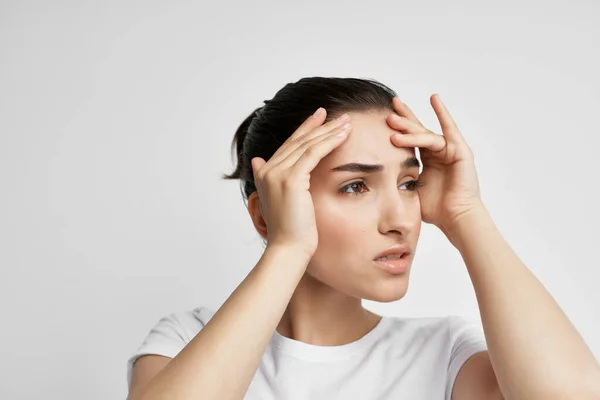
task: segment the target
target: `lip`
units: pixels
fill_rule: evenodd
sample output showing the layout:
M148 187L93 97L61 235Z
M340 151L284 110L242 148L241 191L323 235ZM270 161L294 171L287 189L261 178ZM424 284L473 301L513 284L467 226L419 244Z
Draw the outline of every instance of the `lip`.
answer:
M410 262L410 254L406 254L401 258L396 260L378 261L374 261L377 267L393 275L405 273L408 270Z
M407 245L396 245L392 247L377 255L374 259L375 260L376 260L381 257L393 255L400 255L405 254L407 255L401 259L403 259L407 256L411 254ZM393 260L389 260L385 262L395 261Z

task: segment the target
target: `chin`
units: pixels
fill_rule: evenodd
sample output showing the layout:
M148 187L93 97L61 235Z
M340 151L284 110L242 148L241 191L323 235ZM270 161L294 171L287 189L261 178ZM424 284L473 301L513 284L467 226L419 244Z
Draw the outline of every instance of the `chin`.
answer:
M361 298L368 300L376 301L382 303L388 303L402 299L406 295L408 288L408 280L402 281L397 281L390 284L390 282L382 285L377 286L377 290L373 290L366 294Z

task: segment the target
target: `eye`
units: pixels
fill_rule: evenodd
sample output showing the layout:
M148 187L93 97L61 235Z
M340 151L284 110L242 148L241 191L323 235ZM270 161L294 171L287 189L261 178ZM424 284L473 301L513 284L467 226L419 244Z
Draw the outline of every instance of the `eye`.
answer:
M358 181L350 183L339 190L339 193L345 194L356 195L362 194L364 192L348 192L345 190L350 188L354 190L357 186L362 187L366 187L366 185L361 181Z
M416 191L418 188L423 186L423 182L421 180L417 179L415 180L407 181L402 185L400 186L407 185L409 186L408 190L411 191Z
M366 191L356 191L361 188L366 188L365 183L361 181L357 181L348 184L339 190L339 193L344 194L353 195L357 195L364 194ZM407 190L411 192L415 192L418 188L423 186L422 180L417 179L415 180L410 180L399 186L408 186ZM349 188L353 191L348 191Z

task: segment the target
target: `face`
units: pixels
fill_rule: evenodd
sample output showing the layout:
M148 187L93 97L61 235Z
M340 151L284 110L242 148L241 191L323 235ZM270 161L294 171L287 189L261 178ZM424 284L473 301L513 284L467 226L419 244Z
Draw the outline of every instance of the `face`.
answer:
M319 239L318 247L307 269L308 274L325 284L349 296L381 302L395 301L403 297L407 291L410 268L403 274L394 275L378 267L374 261L380 253L395 245L407 244L410 252L409 264L414 257L421 226L420 200L411 182L419 177L419 166L405 169L400 166L408 158L415 157L415 148L398 148L391 143L390 138L396 131L389 127L385 118L391 111L377 111L368 113L349 113L353 128L345 141L320 161L311 174L310 191L313 199ZM383 170L372 172L331 171L336 167L348 163L379 164L383 166Z

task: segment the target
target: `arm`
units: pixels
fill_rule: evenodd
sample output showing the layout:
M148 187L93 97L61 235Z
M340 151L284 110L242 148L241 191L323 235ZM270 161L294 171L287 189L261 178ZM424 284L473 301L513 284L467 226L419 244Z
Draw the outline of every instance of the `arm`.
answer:
M440 228L463 257L475 290L489 352L489 357L501 391L505 399L600 399L600 366L587 346L571 323L548 292L517 256L506 242L493 222L483 204L472 212L465 213L450 226Z
M288 248L280 247L267 247L258 263L204 327L177 356L168 363L148 384L135 399L145 400L174 399L239 400L243 398L255 374L267 345L281 318L297 285L304 273L309 260Z

